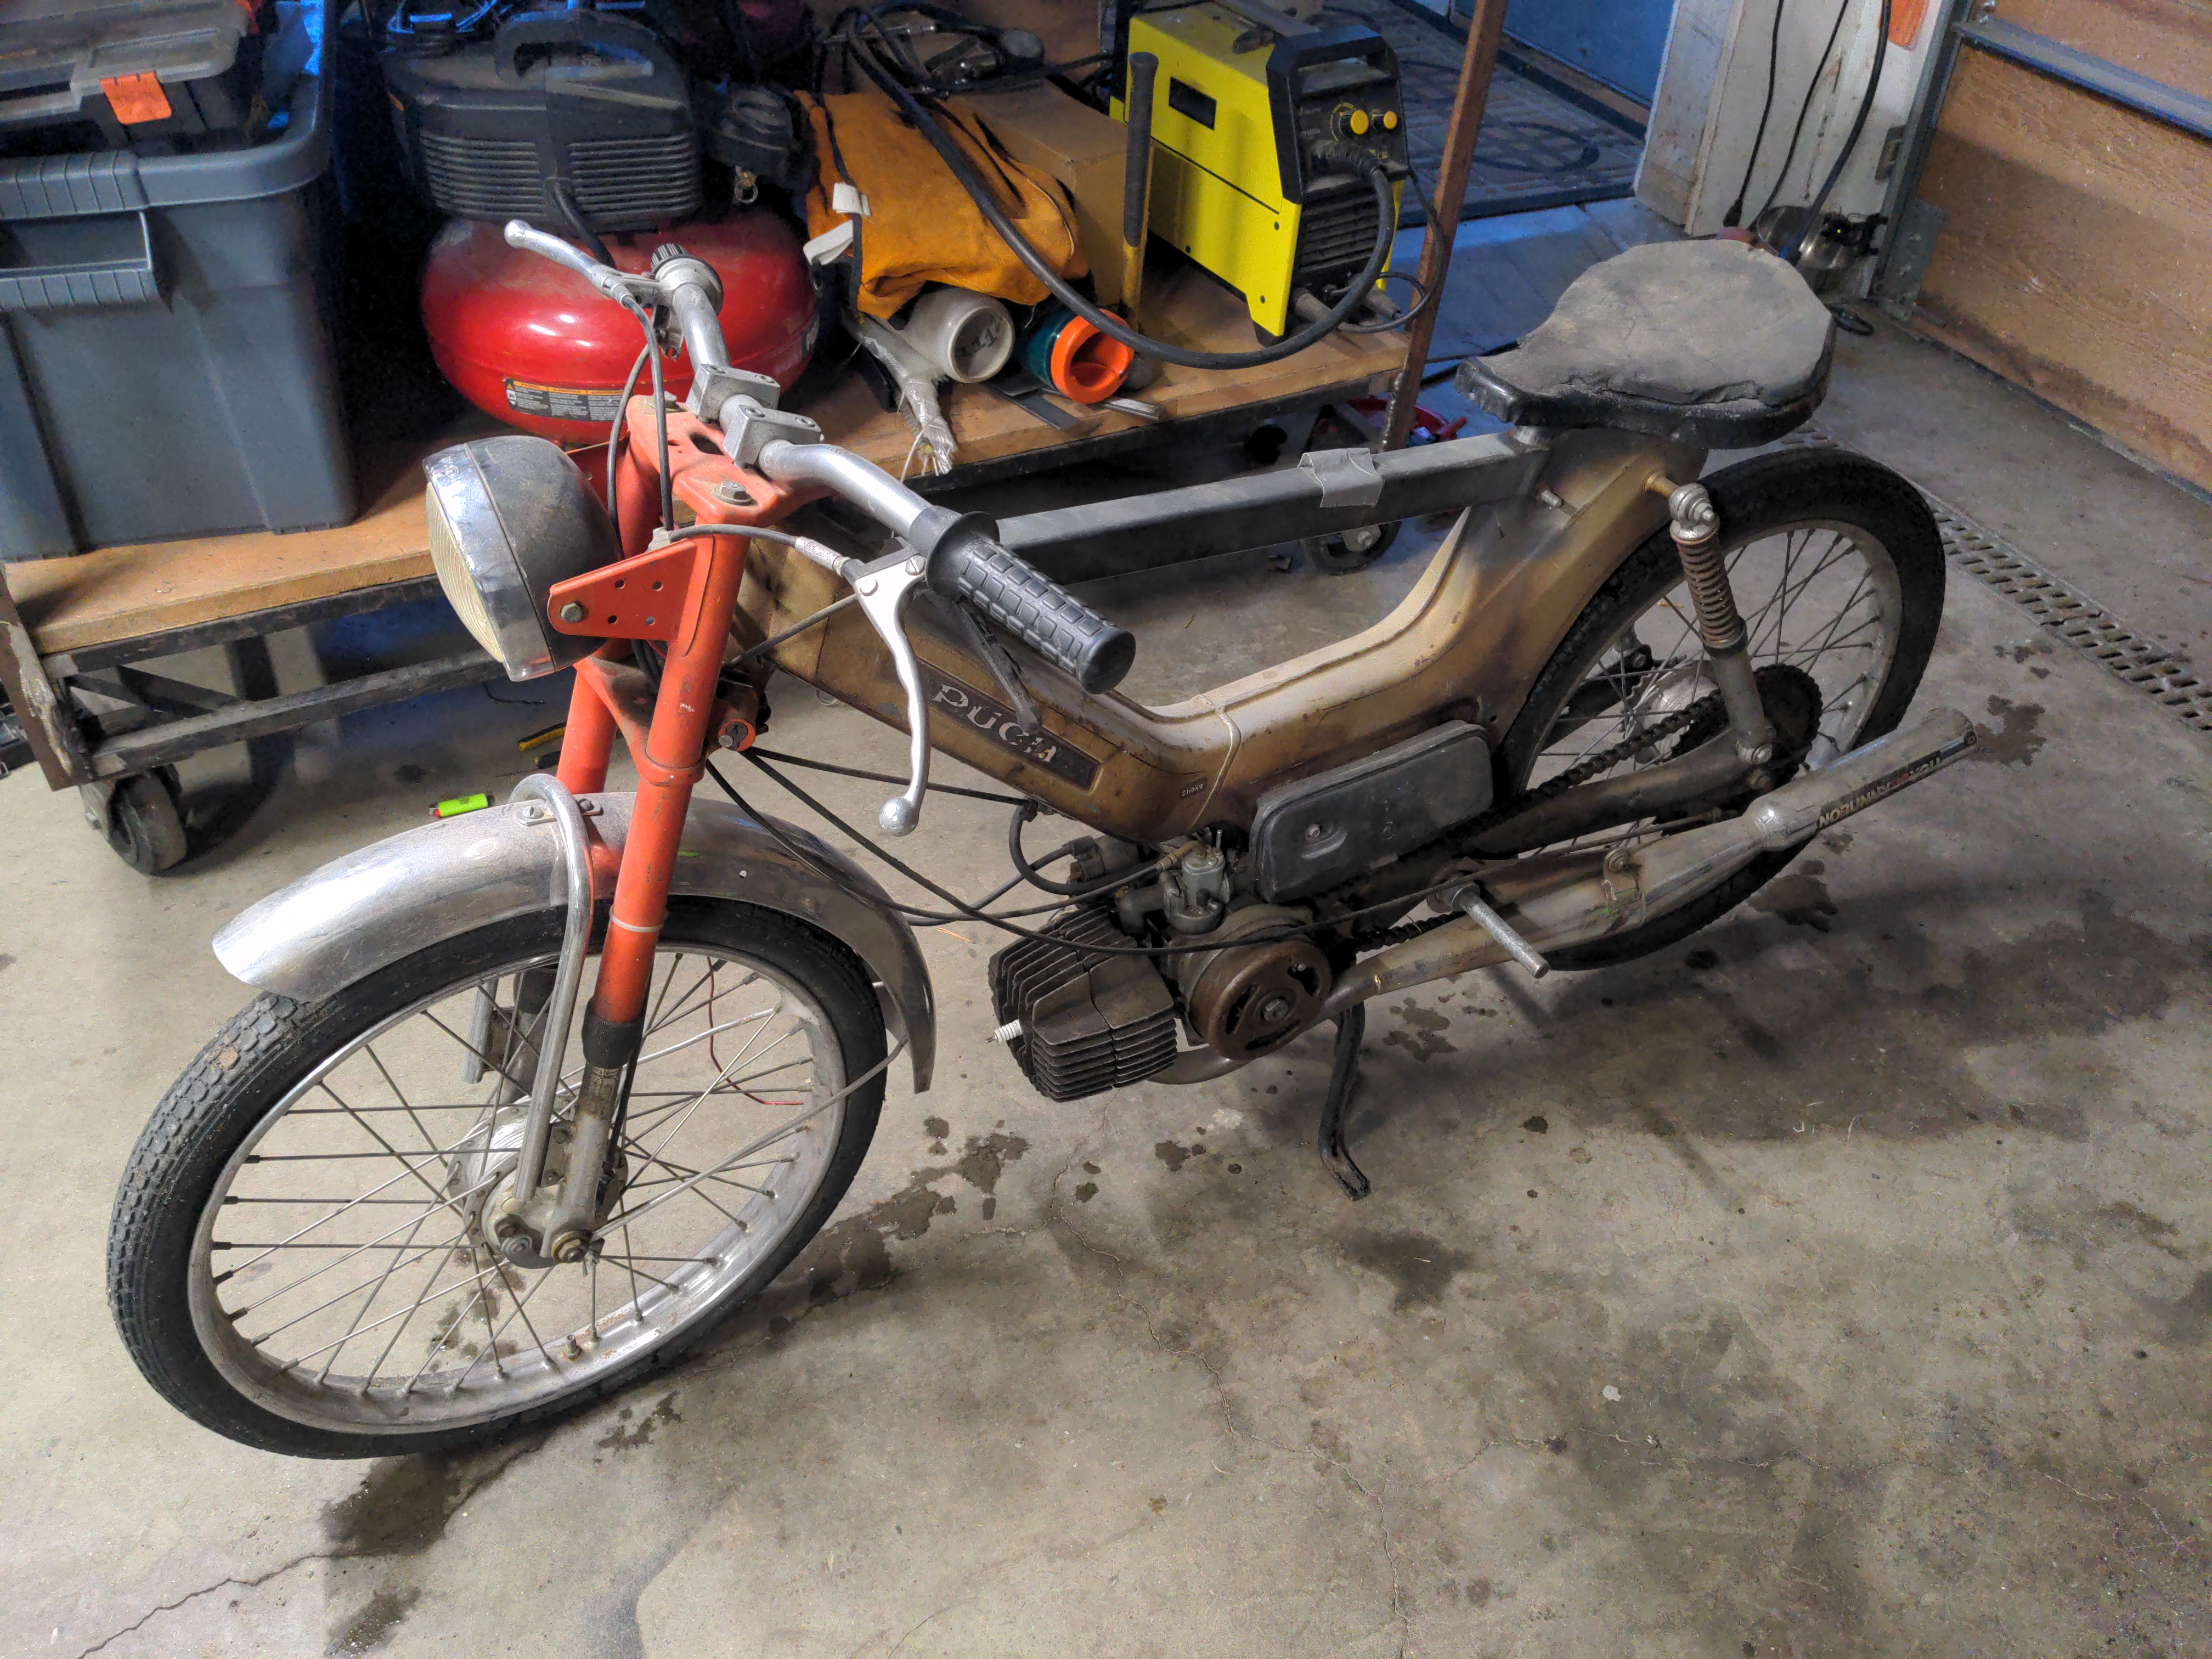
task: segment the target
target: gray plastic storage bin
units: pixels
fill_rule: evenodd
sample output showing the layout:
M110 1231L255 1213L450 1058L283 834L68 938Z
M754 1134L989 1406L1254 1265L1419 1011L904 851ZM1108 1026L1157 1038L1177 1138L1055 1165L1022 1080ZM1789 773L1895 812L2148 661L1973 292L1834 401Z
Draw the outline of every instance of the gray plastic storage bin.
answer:
M105 545L256 529L300 530L348 523L356 514L356 489L318 267L321 182L330 165L331 3L315 0L287 12L283 29L318 30L322 47L293 83L282 135L250 149L158 158L115 152L0 163L0 561L69 554Z

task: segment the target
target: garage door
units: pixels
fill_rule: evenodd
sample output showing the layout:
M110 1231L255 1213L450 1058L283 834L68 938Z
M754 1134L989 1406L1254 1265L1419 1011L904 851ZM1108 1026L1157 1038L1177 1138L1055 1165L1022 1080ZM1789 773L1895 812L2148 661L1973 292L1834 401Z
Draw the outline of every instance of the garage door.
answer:
M1923 330L2180 476L2212 489L2212 0L1999 0L1996 10L1968 21L1918 191L1945 216L1918 295L1916 322Z

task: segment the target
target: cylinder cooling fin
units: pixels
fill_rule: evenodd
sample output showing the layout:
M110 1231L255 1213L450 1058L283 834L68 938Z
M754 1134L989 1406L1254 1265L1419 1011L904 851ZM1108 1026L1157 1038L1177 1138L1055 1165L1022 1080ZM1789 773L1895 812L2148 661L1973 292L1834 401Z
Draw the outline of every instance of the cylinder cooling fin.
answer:
M1145 1079L1173 1060L1178 1045L1173 991L1151 962L1140 957L1094 955L1085 945L1125 947L1129 944L1104 908L1088 907L1061 915L1042 930L1045 938L1021 939L993 957L988 972L995 1015L1001 1024L1019 1020L1023 1033L1007 1044L1018 1064L1039 1091L1054 1101L1073 1101Z

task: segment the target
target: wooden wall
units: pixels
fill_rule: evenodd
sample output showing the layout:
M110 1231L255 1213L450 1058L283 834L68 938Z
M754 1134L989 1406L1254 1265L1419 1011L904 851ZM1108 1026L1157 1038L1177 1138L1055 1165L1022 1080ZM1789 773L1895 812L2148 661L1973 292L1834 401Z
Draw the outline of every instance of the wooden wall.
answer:
M1921 290L1916 323L1923 331L2085 421L2140 454L2201 486L2212 489L2212 143L1970 46L1962 46L1919 192L1947 216ZM2167 84L2212 97L2212 0L2004 0L2000 16Z

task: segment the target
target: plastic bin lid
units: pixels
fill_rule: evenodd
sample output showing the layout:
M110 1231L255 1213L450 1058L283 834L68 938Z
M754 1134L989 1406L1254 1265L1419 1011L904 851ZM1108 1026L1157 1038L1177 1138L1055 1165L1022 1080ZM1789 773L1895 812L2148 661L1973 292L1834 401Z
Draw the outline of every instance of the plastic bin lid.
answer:
M295 27L308 30L315 45L294 84L278 137L246 149L143 158L127 150L0 162L0 221L42 219L255 199L283 194L309 184L325 171L331 157L325 49L335 24L336 0L279 1L280 36ZM4 27L9 6L63 7L68 0L0 0L0 27ZM238 13L234 0L222 2ZM108 3L100 10L121 9Z
M255 19L240 0L0 0L0 32L8 42L0 61L0 125L41 123L74 115L87 100L102 94L105 83L130 76L150 76L172 85L222 75L234 64L241 40L256 28Z

